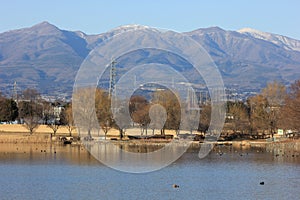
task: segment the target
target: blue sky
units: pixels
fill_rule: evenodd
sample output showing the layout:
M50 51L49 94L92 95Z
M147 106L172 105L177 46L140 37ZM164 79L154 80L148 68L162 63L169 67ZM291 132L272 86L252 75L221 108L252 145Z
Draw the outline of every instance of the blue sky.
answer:
M80 30L88 34L96 34L107 31L118 26L128 24L139 24L162 28L172 29L180 32L189 31L199 28L203 28L213 26L218 26L227 30L237 30L246 27L257 29L262 31L271 32L295 38L300 40L300 1L294 0L277 1L275 0L250 0L252 1L214 0L190 0L181 1L173 0L153 0L149 1L137 0L119 0L95 1L83 0L79 1L71 0L2 0L0 3L0 32L6 31L19 28L28 27L43 21L48 21L62 29L71 30Z

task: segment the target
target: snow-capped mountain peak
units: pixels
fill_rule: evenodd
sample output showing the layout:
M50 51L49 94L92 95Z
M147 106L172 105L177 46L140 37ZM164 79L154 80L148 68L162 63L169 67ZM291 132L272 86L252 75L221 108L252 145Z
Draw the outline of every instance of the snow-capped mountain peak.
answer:
M266 41L271 42L277 45L282 47L287 50L293 50L300 51L300 41L298 40L287 37L281 35L264 32L250 28L244 28L237 31L239 33L254 37L254 38L261 39Z
M109 31L110 32L115 32L120 33L128 31L144 30L150 29L148 30L154 30L154 28L150 28L152 27L136 24L127 24L129 25L125 25L117 27Z

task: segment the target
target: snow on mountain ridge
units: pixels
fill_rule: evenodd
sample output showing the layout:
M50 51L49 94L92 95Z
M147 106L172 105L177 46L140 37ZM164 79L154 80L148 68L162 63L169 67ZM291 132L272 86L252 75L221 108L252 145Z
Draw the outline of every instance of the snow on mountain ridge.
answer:
M144 30L148 29L155 30L157 29L151 28L152 27L136 24L130 24L126 25L123 25L115 28L109 31L110 32L118 32L120 33L125 32L130 30L130 31L134 30L132 31L139 30Z
M273 43L277 45L282 47L287 50L291 50L300 51L300 41L298 40L287 37L281 35L264 32L250 28L244 28L237 31L239 33L254 37L255 38L265 40Z

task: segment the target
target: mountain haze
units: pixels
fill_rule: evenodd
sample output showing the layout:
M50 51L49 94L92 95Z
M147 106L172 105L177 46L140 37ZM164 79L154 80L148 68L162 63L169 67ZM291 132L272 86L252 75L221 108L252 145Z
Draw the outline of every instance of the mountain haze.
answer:
M72 92L73 83L78 69L84 59L93 48L104 40L123 31L136 28L139 25L130 25L119 27L108 32L96 35L88 35L79 31L72 31L62 30L47 22L43 22L29 28L25 28L6 32L0 34L0 88L7 93L11 90L12 84L16 81L21 90L27 87L34 87L44 94L59 94L70 95ZM190 36L205 48L220 69L222 75L226 86L242 89L258 90L266 85L267 82L275 80L288 84L300 78L300 41L290 38L270 33L266 33L248 28L237 31L227 31L217 27L204 28L184 33ZM144 27L146 31L150 27Z

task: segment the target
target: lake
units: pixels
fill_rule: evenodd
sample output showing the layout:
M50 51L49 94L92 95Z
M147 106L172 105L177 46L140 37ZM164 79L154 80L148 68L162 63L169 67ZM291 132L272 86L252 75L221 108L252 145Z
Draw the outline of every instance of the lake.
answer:
M157 171L141 174L134 174L117 171L102 164L93 158L83 147L76 145L60 145L0 144L0 199L278 199L300 199L300 158L299 153L281 153L278 149L271 151L265 148L245 148L236 149L231 146L217 146L204 160L197 157L198 149L190 149L179 159L167 167ZM173 184L177 184L180 188L173 188ZM264 185L259 184L264 181Z

